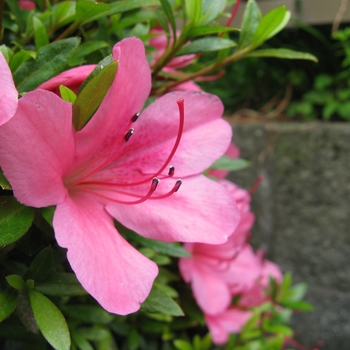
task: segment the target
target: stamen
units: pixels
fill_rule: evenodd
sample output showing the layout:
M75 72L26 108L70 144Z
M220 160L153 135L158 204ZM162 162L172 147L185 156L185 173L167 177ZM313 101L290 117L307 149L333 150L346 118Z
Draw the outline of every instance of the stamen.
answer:
M124 138L126 142L128 141L134 132L134 128L131 128L126 134Z
M147 194L139 199L134 201L127 201L119 200L103 195L97 191L95 190L84 189L84 191L98 196L102 198L116 203L129 205L133 205L142 203L149 199L156 189L160 180L157 178L153 178L150 188Z
M157 196L153 196L150 198L148 199L162 199L166 198L170 196L174 193L178 191L182 183L182 180L178 179L180 180L177 180L172 190L165 194Z
M132 123L136 122L140 115L140 112L136 113L135 113L131 120Z
M175 167L174 166L170 166L169 169L168 176L170 176L170 177L174 175L175 171Z

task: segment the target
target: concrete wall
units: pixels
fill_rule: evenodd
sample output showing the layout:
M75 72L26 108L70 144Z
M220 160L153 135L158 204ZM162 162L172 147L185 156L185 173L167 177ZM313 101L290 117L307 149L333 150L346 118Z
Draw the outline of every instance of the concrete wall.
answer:
M292 271L296 282L304 281L310 285L307 298L315 307L315 312L294 316L294 328L298 334L297 338L307 345L312 347L319 339L324 341L324 350L350 350L350 123L262 123L234 124L234 141L241 149L242 157L251 161L253 166L242 171L231 173L230 179L245 188L249 189L260 173L264 176L264 181L254 195L252 206L257 218L253 231L252 243L257 247L263 247L268 253L268 258L278 263L284 271Z

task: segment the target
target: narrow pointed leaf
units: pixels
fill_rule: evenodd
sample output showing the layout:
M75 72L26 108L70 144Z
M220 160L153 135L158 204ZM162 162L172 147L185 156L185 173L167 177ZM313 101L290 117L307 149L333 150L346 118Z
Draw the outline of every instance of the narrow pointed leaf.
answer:
M202 14L202 0L186 0L185 2L185 6L187 18L188 22L193 26L196 26L199 22L201 18Z
M4 190L11 190L11 186L7 179L5 177L1 169L0 170L0 187Z
M76 101L77 96L72 90L67 87L63 86L65 85L60 85L59 88L62 99L65 101L73 103Z
M46 297L42 294L34 290L29 290L29 296L30 302L34 315L34 317L40 330L45 338L55 350L69 350L71 342L70 340L70 336L67 324L62 314L58 308Z
M27 61L15 71L14 78L15 84L19 92L24 92L33 90L42 83L62 72L74 51L79 46L80 39L76 38L70 38L49 44L43 47L38 51L38 55L36 60L31 59Z
M25 283L22 277L18 275L13 274L6 277L6 279L10 286L14 288L14 289L21 290L25 288Z
M241 32L239 38L238 45L240 48L244 48L250 44L255 32L259 25L261 17L261 14L255 0L249 0L244 11L242 23L241 28Z
M15 309L17 304L18 294L19 293L13 290L5 290L0 292L0 322L1 322L11 315Z
M111 5L111 9L109 10L108 15L117 14L115 13L120 13L136 9L141 7L152 6L159 6L160 4L160 0L122 0L124 1L113 2Z
M199 21L198 25L206 25L215 20L218 15L223 12L226 6L226 0L214 0L216 1L210 0L203 0L202 3L202 15Z
M73 124L76 128L76 130L81 130L87 123L91 118L103 100L109 88L113 82L117 71L118 62L113 62L103 69L93 78L89 82L79 93L75 102L73 105Z
M107 12L110 8L110 6L111 5L102 3L86 1L80 1L76 3L76 14L75 21L80 23L84 22L84 24L88 23L94 20L100 16L100 15L107 14Z
M168 0L160 0L163 10L171 26L174 39L176 36L176 25L175 20L171 6Z
M215 34L219 34L225 32L237 32L241 31L237 28L228 27L220 26L202 26L200 27L196 27L189 30L188 34L188 38L191 39L200 36Z
M49 246L41 251L35 258L31 264L29 268L24 277L26 279L32 279L39 282L45 280L45 279L51 271L51 269L53 262L53 252L51 247Z
M244 159L236 158L233 159L226 156L222 156L220 159L213 163L211 167L209 168L216 169L234 171L240 170L250 166L250 163Z
M154 286L150 294L144 303L141 304L141 310L152 313L160 313L165 315L180 316L184 316L183 312L177 303L173 299L166 295L163 291L159 290Z
M4 196L0 198L0 246L7 245L16 241L27 232L31 225L33 221L34 217L34 208L28 207L21 204L12 196Z
M36 49L38 50L42 47L48 44L49 44L49 40L46 29L44 25L39 18L35 17L33 17L33 18L34 37Z
M257 46L261 44L268 39L275 35L281 30L285 27L289 20L291 15L289 11L287 11L285 6L281 6L273 10L268 13L262 18L251 42L252 45Z
M183 55L197 53L216 51L237 46L237 45L234 41L227 39L223 38L211 37L207 37L209 38L204 38L196 40L187 45L180 50L179 55Z
M272 57L284 59L297 59L310 60L318 63L318 59L313 55L308 53L295 51L294 50L286 49L261 49L263 50L259 50L253 51L247 54L246 57Z

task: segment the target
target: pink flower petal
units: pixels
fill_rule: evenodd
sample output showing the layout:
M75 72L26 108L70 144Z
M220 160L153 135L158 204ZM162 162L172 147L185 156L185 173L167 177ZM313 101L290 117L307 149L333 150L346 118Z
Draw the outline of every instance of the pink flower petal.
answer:
M214 244L224 243L228 237L234 230L239 220L239 215L235 208L235 204L229 194L223 187L201 175L185 178L178 192L165 199L159 200L149 200L141 204L133 205L121 205L116 203L110 202L106 204L106 209L111 215L125 226L137 232L143 236L164 241L198 242L202 242ZM158 186L159 190L167 192L173 185L175 181L161 181Z
M175 141L179 116L177 105L177 100L183 97L185 105L185 120L184 131L177 151L171 162L175 167L175 176L180 177L201 172L205 170L224 153L230 142L232 134L231 126L221 118L223 111L223 106L221 102L216 96L208 94L188 91L178 91L164 95L144 110L135 126L135 133L130 140L130 147L121 156L118 161L130 166L137 163L147 173L153 173L161 167L171 150Z
M64 85L76 93L77 93L80 87L85 80L91 73L95 69L96 65L86 65L74 68L73 68L61 73L55 77L50 79L39 86L38 89L42 89L46 90L51 91L60 96L59 87L60 85Z
M12 74L5 58L0 51L0 70L1 74L0 95L0 103L1 107L0 112L0 125L5 123L14 115L17 108L18 100L18 93L15 86L13 81Z
M41 90L37 90L28 93L19 100L16 116L0 128L0 162L2 170L12 186L17 199L24 204L35 207L43 207L57 204L63 201L67 192L62 180L70 165L74 155L73 130L71 120L71 104L63 101L53 93Z
M210 314L214 315L218 313L222 312L230 305L231 301L231 294L228 286L222 279L206 269L197 263L193 272L192 277L192 288L196 301L200 307L206 314Z
M107 311L123 315L137 311L150 292L154 280L158 272L156 264L149 260L141 254L122 238L114 227L112 218L104 211L103 207L87 196L73 196L73 200L68 197L63 203L58 205L55 212L53 224L57 240L60 246L68 248L67 256L71 266L82 285Z
M212 340L216 345L220 345L225 343L228 341L230 333L238 333L244 325L249 319L253 314L250 312L232 308L227 310L220 314L214 315L206 315L205 320L208 327L212 336Z
M96 157L100 156L106 152L106 148L116 140L123 139L128 127L130 126L130 121L134 114L140 112L150 92L151 86L151 79L150 70L145 57L145 50L142 41L137 38L129 38L123 40L115 45L113 51L113 55L114 59L119 61L116 77L107 94L99 108L93 117L89 122L77 135L76 139L77 155L85 162L89 157L91 153ZM124 146L124 141L120 146Z

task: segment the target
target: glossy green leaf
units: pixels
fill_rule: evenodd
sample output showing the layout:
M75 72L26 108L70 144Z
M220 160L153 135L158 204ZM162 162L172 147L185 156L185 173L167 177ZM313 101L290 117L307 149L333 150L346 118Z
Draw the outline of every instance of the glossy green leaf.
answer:
M110 5L108 4L101 3L97 2L85 1L80 1L76 2L76 14L75 21L81 23L88 23L94 20L103 14L107 14L107 12L110 8Z
M7 245L16 241L26 233L30 227L33 221L34 217L34 208L24 206L24 205L19 203L13 196L4 196L0 198L0 246Z
M246 168L250 166L250 162L240 158L235 158L233 159L226 156L222 156L221 158L212 164L211 168L214 169L224 170L235 171L240 170Z
M193 349L190 343L184 340L180 339L177 339L173 341L175 348L179 350L193 350Z
M24 276L25 279L32 279L38 282L45 280L46 277L51 273L51 269L53 262L53 252L51 247L49 246L42 250L35 258L32 262L28 270Z
M126 235L128 239L131 239L139 243L144 246L148 247L159 253L175 257L191 257L190 253L182 247L173 243L168 243L146 238L135 233L125 228L118 224L116 226L118 230Z
M289 11L287 11L285 6L281 6L271 11L264 16L263 16L255 33L252 39L251 43L253 46L257 46L261 44L268 39L275 35L281 30L285 27L289 20L291 15Z
M35 283L34 289L44 294L54 296L75 296L88 294L83 288L73 273L58 273L49 277L49 278L42 282Z
M202 14L202 0L186 0L185 3L185 8L186 12L187 20L192 27L197 25L200 21Z
M200 36L215 34L220 34L224 32L239 32L239 29L230 27L218 26L203 26L199 27L196 27L189 30L188 34L188 38L191 39Z
M14 74L14 81L19 92L23 92L33 90L42 83L62 72L71 56L81 40L77 38L70 38L55 42L54 42L41 48L38 52L38 55L36 61L31 59L18 68Z
M46 29L44 25L39 18L33 16L34 39L36 48L38 50L42 47L48 44L49 44L49 40L48 35Z
M255 0L248 0L244 12L241 27L241 31L238 42L238 46L241 48L248 46L251 42L254 35L259 25L261 17L261 14Z
M76 1L64 1L59 3L52 6L52 15L51 24L53 28L57 29L70 23L74 21L76 13L75 7L76 5Z
M90 343L85 337L77 332L73 332L75 333L72 333L72 339L73 343L77 345L79 350L94 350L93 346Z
M13 52L9 47L4 44L2 45L0 45L0 51L4 56L7 62L9 63L11 58L12 58L13 54Z
M197 53L216 51L237 46L237 45L234 41L227 39L223 38L211 37L207 37L209 38L204 38L193 41L188 45L187 45L180 50L179 55L183 55Z
M4 190L11 190L11 186L7 179L5 177L0 167L0 187ZM0 204L1 206L1 202L0 200ZM0 216L1 218L1 213Z
M40 211L44 219L52 226L52 223L54 214L56 207L57 206L48 206L50 207L45 207L40 209Z
M246 55L246 57L272 57L284 59L297 59L310 60L318 63L318 59L313 55L308 53L295 51L289 49L285 49L281 48L283 49L268 49L256 50L251 52Z
M16 72L17 69L23 64L27 61L31 59L36 59L37 56L35 51L22 50L20 51L15 53L11 58L9 65L11 69L12 72Z
M98 108L103 100L109 88L112 84L114 80L117 70L118 66L118 62L113 62L106 67L101 70L95 77L91 79L83 89L79 92L76 100L73 106L73 124L77 130L81 130L87 123L91 118Z
M154 286L151 291L151 292L145 302L141 304L141 310L151 313L159 313L167 315L178 316L184 316L183 312L177 303L165 293Z
M45 338L55 350L69 350L71 342L68 327L65 319L59 309L46 297L42 294L34 290L29 290L29 296L30 302L34 315L34 317L40 330Z
M172 35L175 39L176 35L176 25L175 20L171 6L168 0L160 0L161 4L161 5L170 25L172 29Z
M111 8L108 13L108 15L117 14L115 13L120 13L136 9L141 7L154 6L159 6L160 4L160 0L121 0L123 1L114 2L111 4Z
M223 12L226 6L226 0L202 0L202 15L198 23L198 25L204 26L208 24L214 20L217 16Z
M63 85L60 85L59 88L61 97L64 101L74 103L76 100L77 96L72 90L67 87Z
M71 66L75 66L85 62L84 57L94 52L104 48L108 48L109 46L108 42L103 41L99 41L95 40L97 41L89 41L82 44L76 49L71 58L69 62L70 67Z
M108 324L114 320L114 315L109 313L100 306L88 305L69 305L65 307L62 310L73 318L85 322L83 323L100 324Z
M23 278L18 275L14 275L16 274L12 275L6 276L6 279L10 286L18 290L21 290L25 288L26 286L25 282L24 282Z
M305 301L288 301L286 302L281 302L281 305L285 307L289 308L293 310L306 312L313 311L314 309L313 305Z
M18 296L18 292L17 292L13 290L7 290L7 289L0 292L0 322L1 322L11 315L15 309L17 304Z

